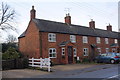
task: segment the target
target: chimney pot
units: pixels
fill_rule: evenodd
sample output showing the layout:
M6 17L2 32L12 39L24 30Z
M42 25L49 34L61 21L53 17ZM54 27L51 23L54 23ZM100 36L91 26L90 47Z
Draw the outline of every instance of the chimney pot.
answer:
M34 9L34 6L32 6L32 9Z

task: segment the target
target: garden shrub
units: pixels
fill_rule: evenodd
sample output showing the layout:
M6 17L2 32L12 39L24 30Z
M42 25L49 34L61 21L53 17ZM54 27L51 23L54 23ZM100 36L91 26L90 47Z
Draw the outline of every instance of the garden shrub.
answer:
M20 57L19 53L14 49L16 48L9 47L6 52L2 54L2 59L5 60L11 59L15 59Z

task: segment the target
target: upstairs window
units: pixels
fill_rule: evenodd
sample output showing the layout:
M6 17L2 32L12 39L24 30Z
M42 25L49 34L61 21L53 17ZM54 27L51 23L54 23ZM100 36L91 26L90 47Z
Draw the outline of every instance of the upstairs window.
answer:
M105 38L105 44L109 44L109 42L108 38Z
M53 33L49 33L48 36L48 41L51 42L56 42L56 34Z
M118 43L118 40L116 39L114 39L114 43Z
M96 43L101 43L100 37L96 37Z
M83 43L88 43L88 37L87 36L83 36Z
M70 35L70 40L72 43L76 43L76 36L74 35Z

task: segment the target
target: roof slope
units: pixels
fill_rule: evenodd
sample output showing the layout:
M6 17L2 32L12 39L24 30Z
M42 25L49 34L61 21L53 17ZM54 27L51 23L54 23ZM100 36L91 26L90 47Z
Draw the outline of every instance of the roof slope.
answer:
M118 38L118 33L117 32L113 32L105 30L99 29L93 29L88 27L77 25L72 25L74 24L69 25L65 23L56 22L47 20L39 19L33 19L33 20L36 24L37 28L38 26L39 31L43 32L47 32L60 33L70 34L79 35L92 36L107 37L114 38ZM20 36L21 37L25 36L25 32Z

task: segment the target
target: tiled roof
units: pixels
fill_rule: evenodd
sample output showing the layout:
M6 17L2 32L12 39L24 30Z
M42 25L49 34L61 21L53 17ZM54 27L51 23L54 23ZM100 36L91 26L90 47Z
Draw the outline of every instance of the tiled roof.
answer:
M37 28L38 26L39 31L44 32L50 32L57 33L72 34L77 35L92 36L106 37L111 38L118 38L118 33L117 32L113 32L112 30L112 32L110 31L99 29L93 29L88 27L77 25L72 25L74 24L69 25L65 23L58 22L46 20L40 19L33 19L33 20L36 24ZM18 38L25 36L25 31L24 33Z

